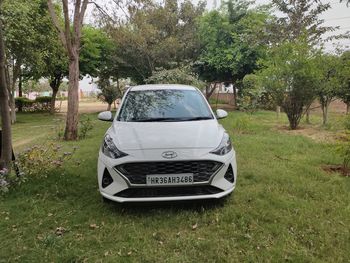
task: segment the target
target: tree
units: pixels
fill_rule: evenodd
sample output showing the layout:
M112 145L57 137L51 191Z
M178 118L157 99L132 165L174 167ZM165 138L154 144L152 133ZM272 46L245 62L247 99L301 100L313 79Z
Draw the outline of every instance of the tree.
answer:
M181 84L190 85L196 87L200 89L204 87L205 85L206 84L199 80L197 76L190 72L189 69L183 68L177 68L168 70L163 69L156 71L153 72L152 76L149 77L146 81L147 83L158 84Z
M6 65L7 85L9 89L11 113L11 119L13 124L16 121L14 98L18 83L19 96L22 96L22 83L31 78L38 73L43 66L43 62L42 57L43 53L40 47L44 44L49 45L50 42L45 37L46 31L39 31L43 29L48 30L47 23L45 23L45 16L47 16L47 12L45 12L45 4L44 0L4 0L3 13L6 43L7 60Z
M229 0L223 7L221 11L214 10L202 16L199 22L199 28L198 32L200 39L202 50L199 59L196 64L196 68L200 78L205 80L209 83L214 82L226 82L233 83L235 87L233 92L236 92L236 88L242 80L244 76L251 73L258 68L257 61L264 56L267 46L263 41L265 33L264 29L270 16L269 11L265 8L261 7L253 9L249 9L249 2ZM211 96L213 89L207 92L207 97Z
M317 96L320 103L323 114L323 125L327 125L328 115L328 108L333 99L339 94L340 88L340 71L341 66L339 57L332 55L324 54L320 54L317 58L317 68L319 72L318 75L318 85L316 91Z
M323 20L319 17L332 6L328 3L324 4L320 1L308 0L272 0L273 5L277 8L278 11L282 13L281 17L277 19L276 23L270 24L271 41L274 45L286 41L293 41L301 37L306 37L307 42L311 45L319 44L322 40L321 36L328 31L332 31L336 28L332 27L323 26Z
M70 23L69 14L68 0L62 0L64 20L64 27L62 28L53 4L52 0L48 0L49 11L54 24L59 33L59 36L68 55L69 61L69 78L68 101L68 108L67 112L65 132L64 136L65 140L76 140L78 137L78 118L79 96L79 77L80 73L79 68L79 57L81 38L81 31L86 10L89 0L76 0L74 5L73 22L72 28Z
M197 26L196 19L203 13L205 5L202 1L196 5L192 4L190 0L186 0L180 4L177 0L167 0L163 3L152 1L139 1L140 5L130 7L126 15L126 20L114 21L109 21L103 26L113 40L117 48L116 50L115 63L118 67L119 77L125 78L129 77L137 83L144 83L147 78L158 68L171 69L196 60L200 49L198 39L196 35ZM100 21L104 21L102 16Z
M0 21L0 108L1 118L2 136L1 141L2 139L2 146L0 150L0 168L4 168L11 169L10 163L12 159L12 143L11 126L11 122L8 102L9 100L8 90L7 86L5 70L6 59L5 56L5 49L3 29L3 23L1 18ZM3 12L3 0L0 0L0 15L2 18Z
M350 109L350 51L346 51L341 55L340 60L340 87L339 91L338 96L347 106L347 111L346 109L347 114L349 113Z
M121 91L118 86L109 79L99 79L98 83L99 89L102 91L98 94L98 98L104 102L105 102L108 104L107 111L110 111L113 103L118 97L121 97Z
M276 104L281 106L287 115L291 129L296 129L304 112L311 104L314 100L318 84L318 78L317 65L315 62L315 52L308 44L306 39L298 39L300 40L287 42L275 47L270 50L266 59L261 64L265 67L257 73L263 86L273 99Z

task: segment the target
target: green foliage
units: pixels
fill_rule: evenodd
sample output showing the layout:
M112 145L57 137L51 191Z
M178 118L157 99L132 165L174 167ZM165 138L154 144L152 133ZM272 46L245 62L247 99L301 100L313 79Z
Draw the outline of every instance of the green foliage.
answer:
M238 101L237 106L238 106L240 110L245 111L252 114L253 113L257 111L262 105L261 106L262 99L265 93L265 92L261 85L257 76L252 74L251 74L244 76L243 83L243 90L241 95L238 99Z
M250 3L243 1L229 1L223 6L221 11L216 10L208 12L199 19L199 25L198 34L203 48L199 58L196 64L196 69L201 78L209 82L216 80L236 82L238 80L242 80L245 75L251 73L258 68L257 60L265 55L266 46L262 43L262 39L266 34L264 29L269 16L268 11L263 8L252 8L248 9Z
M112 41L105 32L98 28L95 28L91 26L85 26L82 30L81 48L79 56L79 62L80 72L82 76L88 75L95 77L99 76L102 70L109 70L112 74L109 76L113 76L118 73L116 69L111 64L117 61L113 60L113 55L116 51L116 47ZM111 71L115 70L114 75Z
M347 115L344 122L345 134L345 136L341 142L338 149L342 159L343 169L344 174L345 172L348 173L350 169L350 116L348 115Z
M122 96L122 94L121 90L123 90L123 87L120 87L120 83L114 83L109 79L100 78L98 83L99 87L99 88L101 91L98 95L97 97L102 101L107 103L109 105L108 107L110 111L110 105L118 98Z
M341 55L340 60L340 72L339 70L340 78L340 86L338 94L338 97L345 103L349 105L350 103L350 51L346 51Z
M28 108L32 107L35 102L34 100L31 100L27 98L23 97L17 97L16 99L15 97L15 102L16 108Z
M59 45L57 34L52 24L51 18L48 13L47 4L47 0L5 0L3 6L3 16L5 28L4 30L5 34L8 59L13 61L20 70L24 80L33 78L38 79L43 76L47 76L43 72L52 67L52 63L57 62L57 58L51 51ZM63 52L59 51L60 54L64 56ZM49 59L51 63L47 63Z
M107 24L106 28L117 46L116 55L114 58L114 64L118 66L118 73L121 78L130 78L137 83L142 83L158 68L170 69L196 60L200 49L200 44L196 35L197 28L196 19L203 13L205 5L204 2L200 2L196 5L188 0L181 2L177 0L167 0L163 2L151 1L142 1L142 4L129 7L128 19L116 25L111 25Z
M341 68L340 58L335 55L323 54L319 54L316 58L317 67L318 71L318 84L316 89L316 93L322 109L323 113L323 125L327 125L328 113L328 109L329 105L334 98L341 92L341 73L342 69Z
M326 103L334 98L339 93L341 82L340 75L342 68L341 62L338 56L326 54L319 54L316 58L317 67L319 71L318 74L318 87L316 91L320 102L322 103Z
M10 183L9 180L9 173L7 169L0 169L0 195L7 193L9 190Z
M34 100L31 100L27 98L23 97L19 97L15 98L15 100L16 108L22 108L22 111L25 112L46 112L50 111L50 109L51 97L47 96L41 96L43 97L38 97Z
M270 50L266 59L262 61L263 69L257 73L258 76L265 90L270 94L276 105L280 105L287 115L289 120L291 129L296 129L304 112L304 109L310 105L314 101L317 87L318 87L318 72L317 65L315 62L315 52L304 39L300 39L292 42L286 42Z
M35 102L41 103L43 104L52 102L51 101L51 97L49 96L42 96L40 97L36 97Z
M93 129L93 125L91 120L90 117L86 117L84 118L80 118L79 123L79 139L85 139L91 131Z
M64 151L61 146L51 143L47 145L35 145L29 148L22 152L18 156L17 161L19 168L27 178L33 177L37 177L44 178L54 171L61 169L65 163L71 159L77 148L75 147L70 151Z
M272 0L273 5L281 14L275 23L272 23L269 28L270 34L269 38L270 42L277 44L286 41L294 41L304 36L309 45L313 46L321 41L321 37L325 32L334 31L335 27L325 26L323 24L323 19L319 18L326 11L331 8L330 3L323 3L320 1L315 2L314 0Z
M197 76L185 68L174 68L176 69L171 69L169 70L163 69L155 71L153 73L146 81L147 83L156 84L179 84L190 85L198 88L201 89L205 87L205 83L201 82L203 81L198 80Z

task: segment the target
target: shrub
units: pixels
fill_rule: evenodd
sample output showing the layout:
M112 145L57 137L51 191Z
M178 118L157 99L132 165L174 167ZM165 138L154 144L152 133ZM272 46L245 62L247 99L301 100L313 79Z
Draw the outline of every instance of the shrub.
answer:
M90 118L88 117L84 118L81 118L79 122L79 139L84 139L93 128L92 122Z
M345 120L344 127L345 125L345 132L346 134L345 139L341 144L339 148L340 154L342 158L343 162L343 171L345 172L349 171L350 167L350 116L347 116Z
M36 107L35 111L48 111L46 112L50 111L51 107L51 97L47 96L43 96L41 97L37 97L35 101L36 103L35 102Z
M19 98L15 98L15 104L16 108L29 108L33 106L34 103L35 102L27 98L23 97L17 97Z
M8 170L6 169L1 169L0 172L0 193L3 194L7 192L8 192L10 183L9 184L8 175Z
M23 152L19 154L17 159L18 165L21 170L25 176L29 177L33 176L42 177L47 177L49 173L62 167L63 164L71 159L73 155L77 148L75 146L72 151L65 151L58 145L51 144L47 145L36 145L31 147L27 149Z
M19 109L21 108L23 112L43 112L50 111L50 109L51 97L47 96L42 96L44 97L38 97L34 100L31 100L27 98L23 97L19 97L15 99L15 104L17 109Z

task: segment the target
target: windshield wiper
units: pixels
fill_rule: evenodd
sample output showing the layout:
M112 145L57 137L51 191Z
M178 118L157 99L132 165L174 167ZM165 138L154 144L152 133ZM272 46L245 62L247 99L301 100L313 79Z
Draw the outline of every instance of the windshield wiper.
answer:
M180 119L176 118L171 118L159 117L161 118L157 118L141 119L133 119L130 121L137 122L166 122L177 121Z
M212 119L212 117L206 116L202 116L200 117L183 117L185 118L165 117L154 118L144 119L131 119L132 122L173 122L190 121L203 120L207 120Z
M184 118L180 120L183 121L191 121L202 120L206 120L213 119L212 117L208 116L200 116L202 117L198 117Z

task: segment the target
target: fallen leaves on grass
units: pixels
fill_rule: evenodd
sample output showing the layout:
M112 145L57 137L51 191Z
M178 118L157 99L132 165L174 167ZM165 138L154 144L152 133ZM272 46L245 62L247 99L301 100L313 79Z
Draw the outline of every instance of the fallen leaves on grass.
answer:
M97 229L100 227L96 224L90 224L89 228L90 226L90 229Z
M193 226L192 224L192 230L196 230L198 226L198 224L196 222Z
M65 228L60 226L61 227L58 227L56 228L55 233L57 236L62 236L66 231L66 229Z

